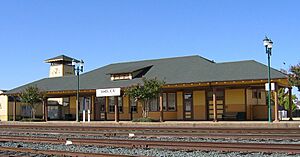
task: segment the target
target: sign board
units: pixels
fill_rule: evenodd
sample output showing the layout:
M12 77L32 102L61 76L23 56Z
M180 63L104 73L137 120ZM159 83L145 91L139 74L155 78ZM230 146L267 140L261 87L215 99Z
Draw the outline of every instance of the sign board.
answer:
M120 96L121 90L121 88L109 88L105 89L97 89L96 92L96 97L112 96Z
M275 83L271 83L271 91L274 91L275 89ZM268 91L269 91L269 84L267 82L265 85L265 90Z

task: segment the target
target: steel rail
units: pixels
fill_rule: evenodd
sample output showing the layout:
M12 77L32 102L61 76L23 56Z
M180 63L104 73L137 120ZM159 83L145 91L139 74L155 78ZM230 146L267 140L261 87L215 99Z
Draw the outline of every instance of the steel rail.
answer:
M165 132L133 132L129 130L128 131L120 132L109 131L101 132L97 132L93 131L93 132L71 131L58 130L54 131L40 130L30 130L22 129L24 130L15 129L13 130L0 131L0 135L3 134L16 134L14 133L23 134L39 134L60 135L81 136L86 137L90 136L107 137L128 137L130 133L133 133L135 137L143 137L148 138L153 137L157 138L161 137L186 138L214 138L221 139L219 138L240 139L265 139L286 140L300 140L300 134L277 134L279 133L273 134L251 134L223 133L187 133L169 132L171 133Z
M233 128L225 127L203 127L179 127L181 126L176 127L160 126L161 127L153 126L100 126L80 125L58 125L60 124L54 125L37 125L39 124L31 125L33 124L28 125L20 124L16 125L16 124L12 125L2 124L1 123L0 128L26 128L31 129L35 128L38 129L40 128L52 130L58 130L62 129L67 130L74 130L72 129L81 130L96 130L94 131L103 130L113 130L111 129L120 130L155 130L153 129L160 131L166 130L183 131L200 131L198 130L207 131L217 131L215 132L222 131L235 131L239 132L243 131L250 132L284 132L288 131L291 132L300 133L300 128L260 128L254 127L250 128L248 127L243 129L234 127Z
M300 132L300 128L242 128L233 128L211 127L145 127L126 127L120 126L116 127L98 126L84 126L86 125L79 126L75 126L71 125L67 126L53 125L54 126L36 125L0 125L0 129L5 129L19 128L26 129L47 130L52 130L50 131L59 130L63 130L68 131L66 130L87 131L91 131L112 130L124 130L149 131L170 132L200 132L198 131L205 132L216 133L220 132L223 133L227 132L234 133L232 132L243 133L290 133L299 134Z
M300 154L300 144L285 144L263 143L241 143L229 142L231 143L223 142L193 142L171 141L164 141L142 140L136 140L106 139L97 140L97 139L88 139L73 138L68 140L72 141L72 144L79 145L84 145L103 146L135 148L156 148L160 149L183 150L201 150L228 151L251 152L265 152L272 153L277 152L285 153ZM25 137L19 136L21 137L0 137L0 141L5 142L5 141L22 142L45 143L57 144L61 144L65 143L66 139L59 139L43 137Z
M67 156L74 157L117 157L115 156L122 157L130 157L127 155L117 155L113 154L97 153L92 153L74 152L63 151L51 150L41 150L25 148L7 147L0 147L0 151L14 152L19 153L19 152L24 153L40 154L51 155Z
M38 126L34 125L30 126L24 125L2 125L0 128L0 132L21 132L28 133L35 132L33 133L62 134L77 134L89 136L104 136L108 137L117 136L128 136L129 133L133 133L137 136L144 136L149 137L153 136L182 137L188 137L211 138L234 138L253 139L251 138L260 139L300 139L300 129L291 129L287 128L277 129L272 129L268 128L264 129L249 129L229 128L219 129L213 128L202 128L192 129L178 128L146 127L97 127L75 126Z

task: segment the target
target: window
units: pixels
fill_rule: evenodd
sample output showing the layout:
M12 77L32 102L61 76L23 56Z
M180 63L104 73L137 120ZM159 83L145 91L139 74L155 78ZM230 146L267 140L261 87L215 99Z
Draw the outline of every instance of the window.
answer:
M82 109L87 110L91 109L91 97L81 97L79 98L80 108L80 113L84 112L82 111L84 110Z
M163 111L167 111L167 93L163 93Z
M168 111L176 111L176 93L168 93L168 109L167 107Z
M151 99L149 103L149 111L159 111L158 102L158 98L156 97L152 99Z
M118 98L118 110L119 112L123 112L123 97L121 96L119 97Z
M163 110L166 111L176 111L176 93L163 93Z
M111 74L111 79L112 81L119 80L128 80L132 79L132 74L130 73L126 73L124 74Z
M119 104L118 105L118 110L119 112L123 112L123 102L122 97L118 97L118 101L116 103L115 100L113 96L110 97L108 97L109 108L108 109L110 113L114 113L115 109L115 103Z
M137 103L134 98L130 98L130 111L128 112L132 113L130 112L134 113L137 113Z
M108 105L109 103L108 108L108 112L113 113L115 111L114 102L114 97L108 97Z
M217 90L216 93L216 99L223 99L224 97L224 91L222 90ZM208 91L207 93L207 97L211 100L213 99L213 91Z
M252 91L252 98L255 99L261 99L261 91L256 89L255 89L253 90Z

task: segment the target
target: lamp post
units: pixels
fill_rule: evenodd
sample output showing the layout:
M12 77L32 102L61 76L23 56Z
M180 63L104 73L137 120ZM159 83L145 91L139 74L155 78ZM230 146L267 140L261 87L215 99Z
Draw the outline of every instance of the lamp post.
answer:
M271 52L273 43L271 39L270 39L266 36L264 40L263 39L263 43L266 49L266 52L268 56L268 90L269 88L268 93L268 121L271 122L272 122L271 111L271 82L270 78L271 80L270 71L270 57L272 53Z
M80 85L79 76L80 72L83 72L83 67L84 63L82 59L80 62L77 61L76 63L76 60L73 59L72 61L72 65L74 68L74 72L76 73L77 77L77 88L76 103L76 121L79 122L79 89ZM77 64L79 63L79 65Z

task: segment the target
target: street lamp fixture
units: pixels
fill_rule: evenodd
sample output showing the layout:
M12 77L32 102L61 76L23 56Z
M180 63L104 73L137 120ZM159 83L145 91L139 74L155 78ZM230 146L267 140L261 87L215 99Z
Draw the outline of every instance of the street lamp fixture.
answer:
M266 36L264 40L263 39L263 43L266 49L266 52L268 56L268 90L269 88L268 93L268 121L271 122L272 122L272 116L271 118L272 113L271 108L271 83L270 68L270 59L272 52L271 52L273 44L272 40L270 39Z
M83 60L79 61L79 62L73 59L72 62L72 66L74 67L74 71L77 76L77 88L76 103L76 121L79 122L79 92L80 82L79 80L80 72L83 72L83 68L84 64Z

